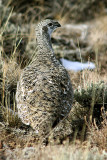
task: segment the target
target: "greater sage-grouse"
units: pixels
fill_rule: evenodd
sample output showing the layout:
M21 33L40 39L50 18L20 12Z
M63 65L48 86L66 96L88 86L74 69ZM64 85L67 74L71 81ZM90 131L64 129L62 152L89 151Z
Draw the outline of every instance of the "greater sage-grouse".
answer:
M56 28L61 26L58 22L54 20L47 19L42 21L38 24L36 28L37 48L37 52L35 57L31 63L24 69L22 73L19 81L17 87L16 97L18 112L18 114L24 124L29 125L35 130L38 135L47 135L50 131L53 128L58 124L61 119L62 119L70 112L73 99L73 91L69 76L66 70L59 62L55 57L51 42L51 34Z

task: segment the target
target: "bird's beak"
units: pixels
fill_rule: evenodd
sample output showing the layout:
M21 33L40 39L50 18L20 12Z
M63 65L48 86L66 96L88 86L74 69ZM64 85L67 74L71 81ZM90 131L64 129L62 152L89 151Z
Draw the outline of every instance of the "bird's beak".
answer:
M61 25L57 22L55 22L55 26L57 27L61 27Z

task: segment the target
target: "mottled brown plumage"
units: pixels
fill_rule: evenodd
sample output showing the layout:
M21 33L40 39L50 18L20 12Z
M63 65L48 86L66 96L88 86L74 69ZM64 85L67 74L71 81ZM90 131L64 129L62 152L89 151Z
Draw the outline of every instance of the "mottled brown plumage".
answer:
M64 67L60 64L58 60L55 58L51 43L51 34L53 30L60 26L59 22L52 20L49 19L42 21L38 24L36 28L37 48L37 52L35 58L23 71L17 86L16 98L18 111L18 114L22 121L24 123L31 126L36 132L39 136L48 134L52 128L54 128L59 122L62 119L70 112L72 104L73 98L73 91L69 76L67 72Z

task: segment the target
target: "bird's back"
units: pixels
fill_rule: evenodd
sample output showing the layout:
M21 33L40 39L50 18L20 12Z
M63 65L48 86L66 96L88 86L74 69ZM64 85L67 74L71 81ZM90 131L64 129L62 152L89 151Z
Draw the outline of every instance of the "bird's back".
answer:
M50 63L49 61L47 64L39 64L39 62L34 61L32 64L25 68L20 78L20 80L17 87L17 92L16 96L17 104L19 115L23 122L32 126L32 128L39 130L38 128L46 121L46 122L49 127L49 124L51 129L54 124L55 121L57 123L70 111L72 103L72 94L73 96L71 83L68 75L65 69L57 60L55 61Z

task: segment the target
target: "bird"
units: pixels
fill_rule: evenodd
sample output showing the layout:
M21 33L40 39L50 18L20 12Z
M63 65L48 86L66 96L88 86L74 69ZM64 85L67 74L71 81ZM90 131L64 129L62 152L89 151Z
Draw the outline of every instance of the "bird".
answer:
M55 128L58 123L66 116L67 116L71 109L73 101L73 90L70 78L68 73L61 63L56 59L52 45L51 39L51 35L54 30L59 27L61 27L60 23L58 21L50 19L46 19L41 21L36 25L36 38L37 50L36 55L29 65L24 68L22 72L19 80L17 84L16 96L16 100L18 112L18 115L22 122L27 125L30 125L33 129L37 135L42 137L49 134L52 129Z

